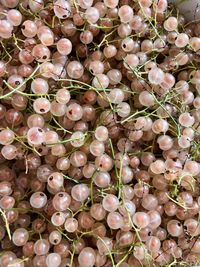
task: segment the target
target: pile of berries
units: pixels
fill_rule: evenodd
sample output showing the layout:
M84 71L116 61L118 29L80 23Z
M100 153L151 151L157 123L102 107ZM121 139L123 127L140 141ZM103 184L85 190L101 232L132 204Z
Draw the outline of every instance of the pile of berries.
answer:
M0 0L0 267L121 267L200 266L200 65L200 23L194 22L188 23L176 8L163 0Z

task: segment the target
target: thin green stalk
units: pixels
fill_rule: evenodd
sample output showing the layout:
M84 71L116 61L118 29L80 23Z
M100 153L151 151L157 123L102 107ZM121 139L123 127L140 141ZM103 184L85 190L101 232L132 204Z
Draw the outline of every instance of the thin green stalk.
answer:
M9 224L6 216L5 211L3 211L0 207L0 214L1 214L3 219L5 223L5 227L8 234L9 240L13 239L11 238L11 234Z

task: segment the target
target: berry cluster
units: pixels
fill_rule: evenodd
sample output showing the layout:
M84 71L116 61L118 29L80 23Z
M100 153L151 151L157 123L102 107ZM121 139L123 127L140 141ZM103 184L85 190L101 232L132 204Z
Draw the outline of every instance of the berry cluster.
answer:
M0 187L0 267L124 267L199 266L200 262L200 91L200 22L187 23L179 11L165 0L58 0L54 1L38 0L0 0Z

